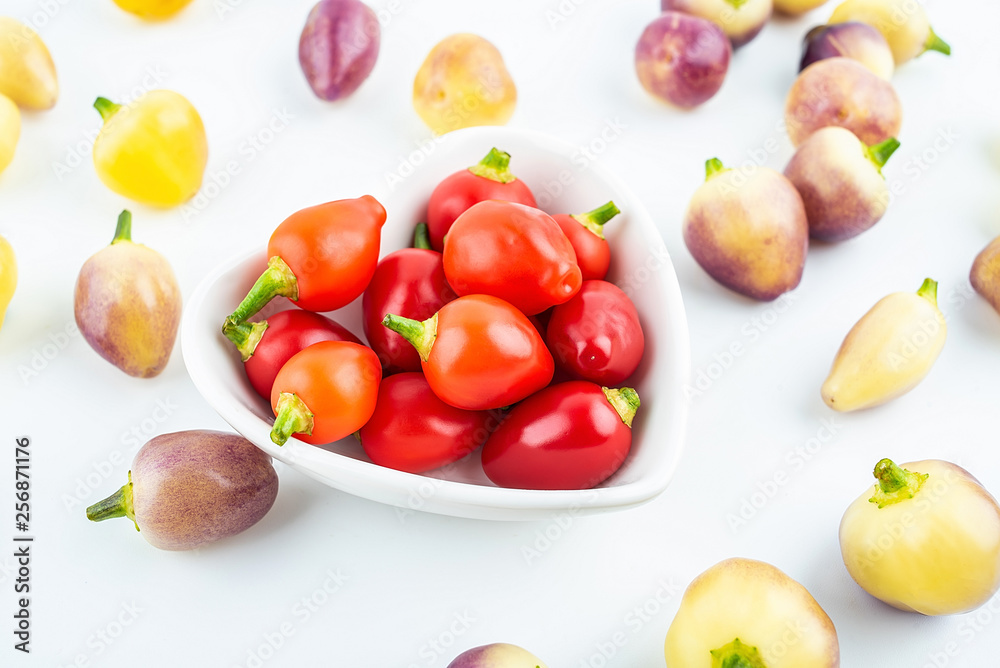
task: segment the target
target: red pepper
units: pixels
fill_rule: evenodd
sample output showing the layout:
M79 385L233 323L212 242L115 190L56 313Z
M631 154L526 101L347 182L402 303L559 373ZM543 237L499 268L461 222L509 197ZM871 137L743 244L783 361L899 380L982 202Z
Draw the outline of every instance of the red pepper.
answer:
M297 434L300 440L312 444L322 444L334 442L357 431L368 421L374 411L381 377L381 366L375 353L365 346L345 341L326 341L313 344L291 357L278 373L271 390L271 403L275 418L271 434L272 441L282 446L292 434Z
M603 232L603 226L621 212L613 202L608 203L585 214L557 214L552 216L572 244L584 280L605 279L610 266L610 249Z
M366 453L375 464L412 473L420 473L439 468L463 458L481 445L499 423L499 418L488 411L466 411L446 404L434 394L424 376L418 372L404 372L384 379L380 385L375 411L371 418L359 431L359 439Z
M296 309L280 312L263 321L252 323L234 323L227 321L222 332L234 343L241 354L248 380L256 392L265 399L270 399L273 382L282 366L294 355L310 345L323 341L347 341L362 344L355 335L338 323L322 315Z
M401 336L381 325L383 318L390 313L421 321L431 316L447 303L457 297L445 279L441 254L429 249L425 224L418 224L415 236L415 248L399 250L387 255L379 264L363 297L362 306L364 332L369 344L379 357L385 374L420 370L420 359L415 349Z
M569 301L554 308L546 330L546 342L559 367L567 371L572 377L610 386L618 385L630 377L638 367L644 354L644 337L637 310L626 294L615 285L601 280L584 281L579 292Z
M513 488L547 490L568 489L588 489L601 483L618 470L630 451L632 438L631 424L639 404L639 397L631 388L607 389L586 381L571 381L546 388L514 407L504 421L488 439L482 451L483 468L491 481L500 486Z
M521 400L547 385L553 376L554 362L539 333L525 315L503 300L486 295L468 295L444 305L434 316L422 322L387 314L383 322L389 328L403 335L418 350L423 371L434 393L448 405L469 410L487 410L508 406Z
M458 218L452 227L443 253L445 276L458 295L488 294L508 301L527 315L537 314L554 305L563 303L578 292L582 279L572 245L552 218L540 210L519 204L499 201L489 201L476 204Z
M489 200L501 200L515 202L534 207L537 203L529 188L509 171L510 155L493 148L480 163L446 177L432 192L428 206L427 218L432 247L440 252L444 247L443 239L458 216L478 202Z
M360 296L370 281L378 261L381 228L386 220L386 212L378 201L367 195L357 199L335 201L301 210L291 215L276 228L268 243L268 267L228 320L241 323L255 314L275 296L285 296L305 310L318 312L335 310L344 306Z

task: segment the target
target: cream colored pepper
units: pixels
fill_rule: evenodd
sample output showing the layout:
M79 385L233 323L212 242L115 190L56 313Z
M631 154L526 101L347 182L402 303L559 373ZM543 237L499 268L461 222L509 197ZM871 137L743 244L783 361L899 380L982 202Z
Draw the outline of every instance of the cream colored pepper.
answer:
M1000 589L1000 506L972 475L959 466L939 460L919 461L898 466L885 458L875 468L877 484L856 499L846 511L840 526L840 542L843 559L849 573L865 591L894 607L927 615L941 615L965 612L981 606Z
M869 24L879 30L887 40L892 51L897 67L929 50L937 51L949 56L952 48L932 31L928 17L921 4L913 0L845 0L834 11L828 23L842 23L850 21L858 21Z
M686 590L677 613L667 633L665 644L666 668L720 668L724 666L744 666L748 668L837 668L840 664L839 642L833 622L803 586L772 565L755 560L736 558L723 561L698 576Z
M936 305L937 283L927 278L917 293L894 293L882 299L854 325L840 347L829 375L821 389L823 400L833 409L844 412L877 406L902 395L916 387L928 373L942 350L947 334L945 318Z

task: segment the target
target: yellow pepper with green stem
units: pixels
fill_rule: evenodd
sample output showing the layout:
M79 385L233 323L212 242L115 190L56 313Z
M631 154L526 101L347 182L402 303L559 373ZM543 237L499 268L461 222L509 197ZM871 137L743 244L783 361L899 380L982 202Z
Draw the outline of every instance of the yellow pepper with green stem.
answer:
M196 109L186 98L169 90L153 90L125 107L100 96L94 104L104 120L104 125L94 143L93 157L98 176L113 191L136 201L154 206L169 207L179 205L194 196L200 188L208 156L208 146L204 125Z

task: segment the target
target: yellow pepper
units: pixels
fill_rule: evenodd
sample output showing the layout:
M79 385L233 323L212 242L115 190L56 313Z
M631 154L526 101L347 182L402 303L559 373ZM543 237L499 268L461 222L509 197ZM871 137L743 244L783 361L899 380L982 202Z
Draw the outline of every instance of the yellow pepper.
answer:
M197 111L186 98L172 91L153 90L125 107L99 97L94 105L104 118L104 125L95 141L93 157L98 176L111 190L139 202L156 206L170 207L183 203L195 195L200 188L208 156L207 139L202 121Z
M498 49L488 41L474 34L457 34L445 38L432 49L416 75L413 92L413 104L417 113L436 134L443 134L457 129L474 126L506 124L514 112L517 98L516 88Z
M20 113L17 107L11 99L0 93L0 174L8 166L13 158L20 134Z
M0 93L8 97L21 107L37 110L49 109L54 106L58 97L58 83L55 68L50 54L41 38L29 27L9 17L0 17Z
M869 594L898 609L929 615L944 615L966 612L980 607L1000 590L1000 507L990 493L966 470L954 464L939 460L926 460L899 465L885 458L875 468L876 485L868 489L849 506L842 519L839 537L844 562L850 575Z
M16 260L13 249L7 240L2 236L0 236L0 327L2 327L7 308L10 302L15 290L17 282L17 267Z
M189 4L192 0L114 0L115 4L127 12L134 14L144 19L153 20L158 20L167 18L175 14Z

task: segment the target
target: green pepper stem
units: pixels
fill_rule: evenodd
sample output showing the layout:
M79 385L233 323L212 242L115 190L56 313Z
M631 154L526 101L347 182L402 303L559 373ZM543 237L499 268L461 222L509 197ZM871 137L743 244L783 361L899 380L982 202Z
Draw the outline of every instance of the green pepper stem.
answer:
M938 36L931 28L928 37L924 45L925 51L936 51L949 56L951 55L951 48L949 44Z
M233 321L227 318L222 329L223 334L234 344L241 355L241 359L244 363L251 358L265 331L269 325L266 320L254 323Z
M284 296L293 301L298 300L298 288L296 276L284 261L278 256L274 256L269 259L267 268L257 280L241 303L231 315L227 318L227 322L241 323L257 313L272 299L276 296Z
M894 137L880 143L866 147L866 154L870 161L875 164L880 174L882 168L893 154L900 146L900 142Z
M924 298L937 308L937 293L938 283L932 279L926 278L918 290L917 295Z
M638 395L635 390L631 388L611 389L605 387L601 387L607 399L619 415L625 425L631 428L636 413L640 405L640 400Z
M705 181L707 181L716 176L730 170L725 168L721 160L717 158L707 160L705 165L706 177Z
M605 224L616 216L621 213L617 206L611 200L609 202L589 212L581 214L572 214L570 217L579 222L588 230L600 238L604 240L603 227Z
M420 222L415 227L413 239L413 248L422 249L432 249L430 241L428 223Z
M127 517L133 521L138 532L140 530L135 520L133 498L133 485L131 479L131 470L128 474L128 482L112 495L88 507L86 513L89 520L97 522L120 517Z
M510 172L509 167L510 155L493 147L488 154L477 164L469 168L470 172L477 176L504 184L509 183L516 180L516 177Z
M117 104L106 98L102 97L98 97L93 104L94 108L99 112L103 120L106 122L121 108L121 104Z
M121 241L131 241L131 227L132 219L130 211L126 210L123 210L118 218L115 234L111 243L112 245Z
M399 334L411 344L416 349L421 360L427 362L437 336L438 313L436 313L423 322L387 313L382 322L384 326Z
M710 652L712 659L711 668L767 668L765 663L757 647L744 644L736 638L729 643Z
M898 466L891 459L881 459L874 469L874 475L878 482L874 494L868 501L876 504L879 509L912 498L920 489L930 475L909 471Z
M314 416L305 403L294 393L281 392L276 405L276 417L270 435L271 441L280 446L284 445L293 434L299 433L308 435L312 433L314 425Z

